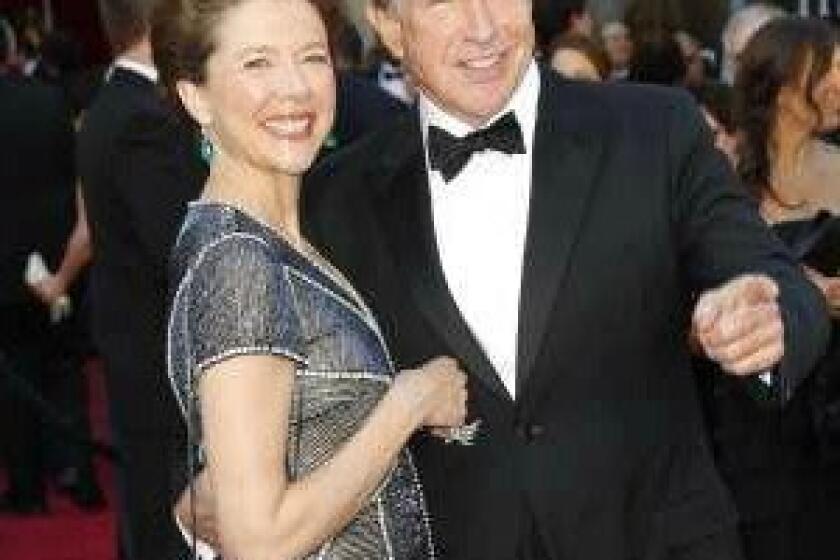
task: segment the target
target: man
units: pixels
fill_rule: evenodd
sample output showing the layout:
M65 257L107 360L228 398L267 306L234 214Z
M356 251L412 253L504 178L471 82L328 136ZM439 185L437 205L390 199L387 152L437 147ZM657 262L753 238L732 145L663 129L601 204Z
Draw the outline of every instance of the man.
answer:
M99 9L116 58L112 71L87 114L79 136L78 157L93 246L91 278L93 335L104 359L113 430L122 459L118 473L121 507L119 524L123 556L131 560L156 560L174 557L181 540L170 514L175 488L170 477L174 453L183 437L180 415L168 384L164 355L168 255L176 237L189 199L197 198L205 174L195 144L177 116L158 94L149 40L149 22L153 0L101 0Z
M314 172L304 192L310 234L362 292L378 317L399 368L439 355L453 355L469 375L470 413L481 424L473 447L460 447L421 437L414 444L441 558L495 560L658 558L721 560L739 558L733 510L705 446L690 370L687 333L691 324L700 347L731 374L769 387L780 402L788 398L825 347L828 323L823 303L733 184L734 178L686 95L649 87L592 85L562 81L534 64L530 0L375 0L369 15L387 46L403 63L420 90L419 113L337 155Z
M47 371L54 366L59 338L51 325L48 309L27 288L23 280L29 255L35 252L41 253L49 266L56 266L60 259L64 241L72 227L75 176L73 157L74 136L70 112L65 105L61 91L29 79L11 75L11 59L14 47L14 34L0 31L0 129L2 133L2 149L0 153L0 392L4 441L2 452L8 472L8 489L0 498L0 511L21 514L46 512L45 475L39 412L25 393L44 390ZM11 28L0 18L0 30Z
M612 69L612 79L619 80L626 78L628 67L633 56L635 47L634 43L627 25L620 21L612 21L604 24L602 28L601 35L602 40L609 57Z
M534 0L533 14L539 50L544 51L557 36L563 35L584 36L591 39L594 34L594 19L585 0Z

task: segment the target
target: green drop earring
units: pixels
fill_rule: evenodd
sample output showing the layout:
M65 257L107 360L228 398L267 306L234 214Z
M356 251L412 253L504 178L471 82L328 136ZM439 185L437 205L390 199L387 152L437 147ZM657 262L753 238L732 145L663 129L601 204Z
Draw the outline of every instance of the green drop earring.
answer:
M199 142L199 152L202 159L208 166L212 163L215 153L215 149L213 144L204 130L202 130L201 138Z

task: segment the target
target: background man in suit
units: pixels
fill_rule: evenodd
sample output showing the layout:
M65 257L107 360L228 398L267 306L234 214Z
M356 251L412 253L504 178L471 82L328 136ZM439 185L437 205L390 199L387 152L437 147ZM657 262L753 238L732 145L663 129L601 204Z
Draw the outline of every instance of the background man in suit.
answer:
M156 72L152 64L148 25L154 2L150 0L101 0L99 9L116 57L111 74L87 114L79 136L78 158L93 245L91 279L93 335L104 359L113 430L122 458L119 472L121 506L120 533L123 556L132 560L157 560L174 557L181 540L170 513L174 492L170 458L183 439L181 418L166 378L164 352L168 256L190 199L196 198L203 183L204 172L193 137L156 90Z
M565 82L538 68L532 57L534 39L530 0L374 0L369 15L388 48L402 61L421 92L418 113L323 163L304 189L310 234L363 293L378 317L400 368L440 354L455 356L470 375L471 414L482 422L474 447L457 447L422 438L414 447L424 481L441 557L456 560L678 558L725 560L739 557L733 508L720 483L706 447L690 369L687 333L691 327L703 352L746 383L765 383L779 403L787 400L825 347L829 327L824 305L742 195L693 104L684 95L650 87Z
M22 398L19 384L8 381L21 377L31 390L41 391L59 339L51 325L48 307L41 303L23 282L29 254L40 252L50 267L56 267L61 258L65 239L72 228L74 213L75 168L73 158L74 139L71 115L65 104L61 91L27 78L11 76L5 72L11 49L11 34L3 32L0 36L0 194L0 351L13 371L0 371L0 409L3 413L4 451L9 478L9 489L0 499L0 510L16 513L45 512L44 464L42 459L39 415L31 400Z

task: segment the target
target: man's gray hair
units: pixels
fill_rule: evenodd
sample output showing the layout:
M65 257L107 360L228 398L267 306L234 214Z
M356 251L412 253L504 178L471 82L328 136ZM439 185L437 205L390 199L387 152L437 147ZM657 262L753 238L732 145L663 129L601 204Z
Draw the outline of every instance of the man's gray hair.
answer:
M361 0L372 4L382 9L397 9L403 2L403 0Z
M721 75L722 80L728 83L733 83L737 67L737 60L749 41L763 26L772 21L790 15L778 6L762 3L748 5L734 13L727 22L722 34L723 60Z

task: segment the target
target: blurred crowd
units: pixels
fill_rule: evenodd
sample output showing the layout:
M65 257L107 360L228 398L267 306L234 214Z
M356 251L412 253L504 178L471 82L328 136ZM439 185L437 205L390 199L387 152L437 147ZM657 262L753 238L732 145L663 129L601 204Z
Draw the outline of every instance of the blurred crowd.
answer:
M0 429L9 488L0 499L0 512L19 515L48 513L47 484L67 493L84 509L102 508L104 498L92 465L95 452L113 453L118 462L120 546L124 558L158 558L158 543L177 538L154 521L167 513L177 483L168 480L165 449L182 447L177 408L168 391L164 355L167 258L188 202L197 196L205 176L200 138L158 94L149 46L147 12L126 10L123 2L101 0L102 20L113 50L114 64L92 68L71 30L46 29L36 10L0 14L0 375ZM623 20L598 21L584 0L533 0L540 59L568 79L603 82L607 88L634 82L687 90L702 108L715 142L771 226L800 261L837 319L840 315L840 45L836 18L789 12L775 6L753 3L731 14L717 45L704 45L678 22L659 21L654 27L632 10ZM706 413L709 439L720 470L739 509L747 560L830 558L840 549L840 343L837 322L830 352L783 412L762 405L762 385L725 377L699 355L696 361L697 383ZM398 64L372 37L354 9L338 17L331 32L338 76L338 116L323 153L342 149L413 106L416 92ZM96 355L102 358L107 375L113 437L109 447L91 438L84 364ZM148 122L167 122L167 137L152 132ZM120 136L118 121L133 132L131 137Z

